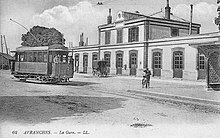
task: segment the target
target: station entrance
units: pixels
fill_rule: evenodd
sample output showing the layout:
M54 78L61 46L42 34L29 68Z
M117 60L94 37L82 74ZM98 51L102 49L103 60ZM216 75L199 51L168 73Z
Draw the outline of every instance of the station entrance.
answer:
M200 53L201 53L205 56L204 63L206 60L206 77L207 87L210 88L219 90L220 88L220 41L215 41L217 42L205 43L190 44L190 46L197 48Z

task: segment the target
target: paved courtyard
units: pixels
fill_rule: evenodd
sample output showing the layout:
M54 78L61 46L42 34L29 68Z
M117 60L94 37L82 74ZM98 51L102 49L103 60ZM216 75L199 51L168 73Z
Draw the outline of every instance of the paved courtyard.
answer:
M184 106L178 103L172 104L149 99L144 97L144 93L155 93L172 94L189 97L211 100L219 102L219 92L215 91L207 92L205 88L204 82L198 82L171 80L152 79L151 89L142 88L141 83L142 78L138 77L122 76L112 76L104 78L100 78L85 74L75 74L70 83L60 84L45 84L33 82L21 82L11 76L9 71L0 71L0 106L0 137L5 138L13 138L40 137L51 138L58 137L58 138L73 137L141 137L218 137L220 134L217 128L220 128L220 116L219 112L213 112L206 108L203 110L196 106ZM37 134L31 136L29 133L40 130L47 131L50 135L45 134L41 135Z

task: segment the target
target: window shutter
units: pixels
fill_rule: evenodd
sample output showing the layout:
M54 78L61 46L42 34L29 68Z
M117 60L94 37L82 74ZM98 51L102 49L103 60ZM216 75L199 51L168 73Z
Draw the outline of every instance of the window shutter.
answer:
M136 41L139 41L139 27L137 27L136 30Z
M152 57L152 62L151 66L153 67L150 68L154 69L154 56L155 52L153 52Z
M197 53L196 62L196 69L199 70L199 52Z
M128 33L128 42L131 42L131 28L129 28Z

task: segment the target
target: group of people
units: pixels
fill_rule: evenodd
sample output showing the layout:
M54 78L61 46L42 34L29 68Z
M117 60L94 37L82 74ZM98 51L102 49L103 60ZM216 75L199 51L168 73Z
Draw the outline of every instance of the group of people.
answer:
M150 88L150 80L151 72L147 67L146 70L143 71L144 73L142 81L142 87L145 88L143 87Z

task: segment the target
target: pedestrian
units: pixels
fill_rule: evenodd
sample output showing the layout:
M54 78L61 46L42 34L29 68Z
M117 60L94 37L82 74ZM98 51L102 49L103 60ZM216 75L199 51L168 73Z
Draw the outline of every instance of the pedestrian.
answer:
M151 72L147 67L145 71L144 69L145 74L146 84L146 88L150 88L150 80Z

